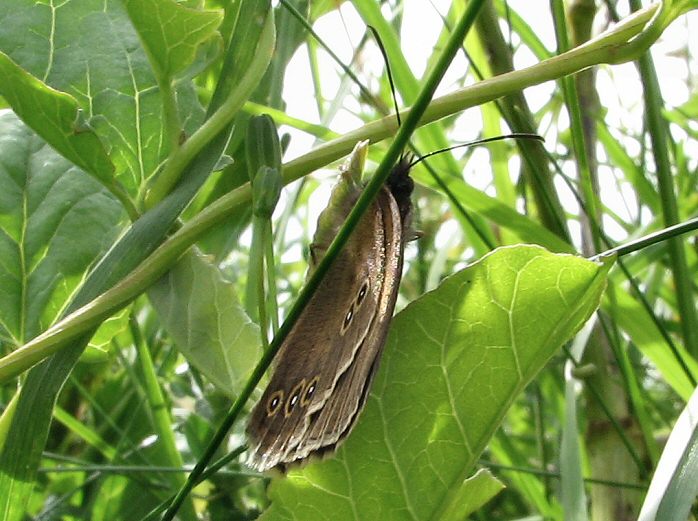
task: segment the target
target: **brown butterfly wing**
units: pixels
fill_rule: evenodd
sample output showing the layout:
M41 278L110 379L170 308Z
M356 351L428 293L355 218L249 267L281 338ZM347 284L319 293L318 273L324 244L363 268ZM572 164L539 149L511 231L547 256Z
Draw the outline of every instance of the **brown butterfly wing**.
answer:
M403 158L393 171L386 185L359 223L280 349L272 378L260 401L253 410L248 429L251 445L250 464L261 470L303 459L311 454L333 449L350 431L367 396L371 381L377 368L395 303L402 270L405 236L411 211L410 196L413 185L409 175L409 159Z
M252 451L251 464L261 470L285 463L285 455L296 447L306 432L312 415L322 408L332 394L340 377L351 366L371 327L371 317L381 296L382 286L369 278L371 273L382 273L384 269L384 232L382 219L375 217L381 210L375 202L364 215L281 347L279 352L272 377L260 401L253 410L248 429Z
M309 427L296 447L288 450L283 459L288 462L304 459L313 453L331 450L349 434L368 395L372 381L379 364L383 348L397 297L402 268L404 248L404 228L397 203L387 188L378 195L379 215L383 232L383 268L380 279L375 281L380 287L380 293L368 332L358 349L353 363L339 378L332 393L321 409L311 415Z

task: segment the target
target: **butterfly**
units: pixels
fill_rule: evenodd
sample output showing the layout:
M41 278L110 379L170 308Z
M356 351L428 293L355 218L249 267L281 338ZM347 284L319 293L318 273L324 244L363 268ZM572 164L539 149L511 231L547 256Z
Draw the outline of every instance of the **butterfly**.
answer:
M408 156L402 156L391 172L386 182L359 222L279 349L270 382L251 414L247 429L251 453L248 464L260 471L280 467L334 450L349 434L357 419L365 402L378 367L395 305L402 272L405 245L410 234L412 180L408 174L412 165ZM320 261L363 190L360 179L368 149L368 141L358 143L340 169L341 179L333 191L329 205L318 218L318 228L311 248L309 276Z

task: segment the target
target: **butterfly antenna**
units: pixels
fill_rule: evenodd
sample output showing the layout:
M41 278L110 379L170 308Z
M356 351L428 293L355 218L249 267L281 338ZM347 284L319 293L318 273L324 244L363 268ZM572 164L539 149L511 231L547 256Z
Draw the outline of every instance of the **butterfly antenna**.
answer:
M485 144L511 138L518 139L531 139L543 142L544 140L542 136L534 133L512 133L512 134L480 139L473 141L456 145L433 151L417 158L409 164L410 168L430 157L438 154L454 150L460 148Z
M373 26L369 25L367 27L371 30L377 43L384 60L388 77L395 109L398 126L401 126L401 119L399 111L398 106L396 95L396 91L392 73L386 50L378 32Z

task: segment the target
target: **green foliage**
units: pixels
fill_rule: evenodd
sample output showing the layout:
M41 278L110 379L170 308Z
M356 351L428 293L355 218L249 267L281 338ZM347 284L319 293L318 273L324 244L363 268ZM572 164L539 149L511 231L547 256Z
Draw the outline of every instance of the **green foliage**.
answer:
M0 264L1 296L0 340L14 349L44 330L59 317L75 290L83 281L85 272L115 239L124 220L123 209L104 187L62 157L38 138L11 113L5 112L0 117L2 160L0 207L1 216L0 255L3 260Z
M399 128L393 117L386 74L375 75L370 45L352 39L357 54L350 71L372 87L359 89L347 79L336 92L325 85L326 79L346 76L340 67L328 72L317 43L297 16L318 30L338 12L337 2L294 1L295 11L269 2L66 1L59 4L5 0L0 11L0 95L6 109L0 116L0 519L155 519L184 485L192 465L203 471L218 458L227 458L182 500L179 519L373 519L588 519L686 519L695 497L695 412L698 348L696 297L698 257L680 234L696 228L695 96L673 107L661 97L665 80L645 53L676 18L696 7L696 1L662 2L627 16L603 35L584 34L602 15L577 2L566 16L559 1L550 4L557 49L537 33L541 22L498 1L466 3L480 12L472 27L459 1L443 14L423 78L447 72L452 28L471 29L465 43L470 65L455 59L442 96L431 100L404 49L412 5L399 4L394 12L372 0L342 4L379 32L388 54L398 96L407 105L429 104L410 142L422 154L466 139L516 131L545 133L546 142L508 140L475 149L435 156L413 168L415 224L421 238L408 244L398 307L371 394L352 434L336 453L281 474L257 475L244 466L244 418L277 340L266 350L267 335L279 329L277 315L290 317L307 268L299 251L307 249L323 181L289 183L346 156L359 140L370 140L368 163L380 163ZM601 108L590 65L613 78L614 64L638 59L645 129L625 128L622 103ZM318 111L319 119L285 108L300 78L290 67L293 56L309 57L314 90L302 93ZM291 128L328 141L281 165ZM520 91L549 80L563 80L534 113ZM346 110L367 122L352 132L335 133ZM592 255L641 237L658 231L659 235L623 249L621 257ZM526 49L541 62L504 75ZM611 179L627 199L625 209L610 199Z
M174 265L170 271L149 290L148 295L159 315L161 323L188 361L199 370L220 390L231 396L236 396L249 376L260 354L258 326L251 322L240 306L233 285L222 279L220 272L201 257L193 254L187 254Z

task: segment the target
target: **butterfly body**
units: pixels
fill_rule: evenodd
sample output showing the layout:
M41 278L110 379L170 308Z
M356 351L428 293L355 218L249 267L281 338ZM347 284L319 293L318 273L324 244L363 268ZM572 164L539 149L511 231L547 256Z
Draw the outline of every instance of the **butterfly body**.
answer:
M251 453L250 464L260 470L285 465L332 450L349 434L365 401L378 365L394 308L402 270L404 247L410 224L412 181L409 177L409 161L403 158L394 169L389 179L362 217L279 350L270 383L252 413L248 428ZM310 272L315 268L361 193L360 176L367 149L367 141L358 144L342 170L342 181L335 189L329 204L318 220L318 231L311 249Z

